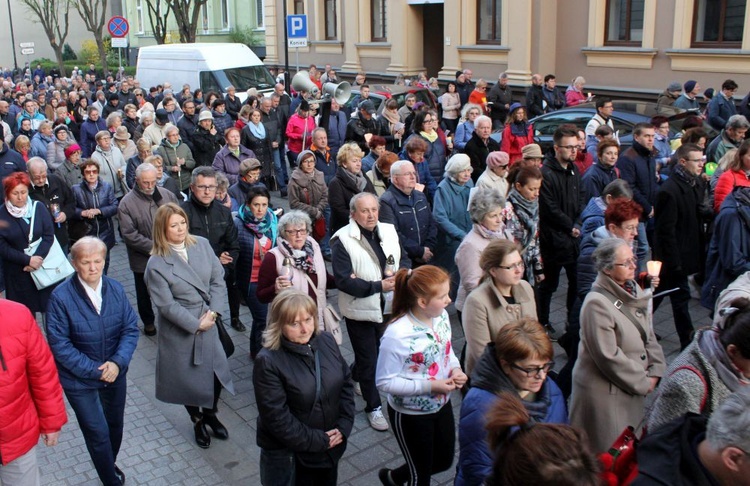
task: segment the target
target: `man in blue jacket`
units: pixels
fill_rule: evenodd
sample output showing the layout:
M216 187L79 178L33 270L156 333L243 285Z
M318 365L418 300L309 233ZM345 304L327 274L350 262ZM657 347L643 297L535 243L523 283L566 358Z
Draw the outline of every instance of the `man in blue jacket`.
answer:
M122 441L127 382L126 373L138 341L137 315L131 306L123 287L119 282L103 275L107 246L96 237L83 237L71 247L71 255L76 274L58 286L50 297L47 313L47 337L59 371L59 377L67 398L76 415L88 450L99 477L105 486L121 486L125 481L125 475L115 463Z
M423 192L415 190L417 179L416 170L411 162L406 160L394 162L390 169L391 185L380 198L380 221L393 224L398 232L400 241L412 263L412 269L428 263L432 260L437 242L437 225L434 219L426 196Z
M733 97L738 88L738 84L729 78L722 85L721 92L712 98L708 105L707 121L713 128L719 131L723 130L731 116L737 114L737 112Z
M634 140L633 145L622 153L618 159L616 166L620 173L620 178L628 182L633 192L633 198L643 209L643 219L646 223L646 229L649 245L653 246L653 230L654 206L658 189L656 177L656 163L653 152L655 137L655 127L649 123L639 123L635 125L633 134Z

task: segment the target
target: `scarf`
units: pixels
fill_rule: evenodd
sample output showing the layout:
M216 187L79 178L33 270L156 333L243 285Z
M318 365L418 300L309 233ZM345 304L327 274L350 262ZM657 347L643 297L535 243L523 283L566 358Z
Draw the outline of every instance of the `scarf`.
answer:
M504 234L502 230L498 231L494 231L490 230L482 225L478 223L474 223L473 227L476 232L481 236L486 239L490 240L494 239L503 238Z
M539 217L539 207L538 200L530 201L524 197L513 187L508 195L508 199L511 203L517 216L524 227L527 231L525 235L522 244L524 251L532 243L536 234Z
M364 191L366 185L366 181L361 171L358 175L353 173L347 169L342 169L342 171L349 180L354 183L357 188L360 192Z
M389 109L384 109L381 115L384 118L389 122L390 126L390 131L392 135L395 130L395 125L401 122L400 117L397 111L387 110Z
M249 129L253 136L257 138L262 140L266 138L266 131L265 126L261 123L256 124L250 121L247 125Z
M675 164L673 171L673 175L675 176L692 187L695 187L696 183L696 177L690 174L685 170L684 166L680 164Z
M265 237L270 238L272 245L275 243L276 237L275 221L276 217L269 208L262 220L257 220L254 216L252 212L244 203L239 209L238 214L245 227L259 240Z
M5 201L5 205L7 210L12 217L17 218L22 218L26 219L29 218L32 210L32 199L27 196L26 205L20 208L15 206L8 200Z
M430 143L434 143L438 138L438 134L435 130L430 133L422 131L423 132L419 132L421 136L428 140Z
M528 122L521 121L523 122L513 122L509 124L510 128L511 134L515 136L524 137L528 136Z
M698 345L699 349L706 357L709 363L713 366L722 382L732 392L738 391L741 387L750 384L750 380L744 377L731 360L719 339L719 335L718 328L713 327L702 332L698 338Z
M316 270L314 264L312 244L309 239L306 240L302 250L294 250L286 240L280 238L278 241L283 253L287 254L294 262L294 267L308 274L316 274Z

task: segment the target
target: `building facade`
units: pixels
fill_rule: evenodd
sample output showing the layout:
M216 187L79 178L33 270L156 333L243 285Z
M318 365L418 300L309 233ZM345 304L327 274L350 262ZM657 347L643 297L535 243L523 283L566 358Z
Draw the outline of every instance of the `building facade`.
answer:
M740 86L740 91L750 91L750 29L745 28L750 20L747 0L487 0L283 0L266 4L266 63L283 65L285 60L283 12L285 1L288 14L306 14L308 18L309 47L298 49L302 64L333 65L345 74L363 71L375 77L394 77L399 74L413 75L421 71L444 80L454 79L456 70L470 68L474 79L484 78L494 82L500 72L507 72L513 86L527 86L533 73L555 73L560 84L566 84L581 74L587 79L587 89L638 94L653 94L663 91L671 81L698 80L702 86L719 88L724 79L733 78ZM290 48L290 67L295 70L295 52Z

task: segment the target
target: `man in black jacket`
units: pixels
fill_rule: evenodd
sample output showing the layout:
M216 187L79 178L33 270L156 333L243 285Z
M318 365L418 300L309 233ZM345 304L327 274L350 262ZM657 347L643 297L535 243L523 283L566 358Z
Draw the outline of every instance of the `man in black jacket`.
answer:
M538 286L537 312L539 320L548 330L552 331L549 320L551 299L558 286L560 270L565 269L568 282L567 303L569 332L573 333L577 332L577 313L576 296L577 280L576 265L579 249L580 225L580 215L586 203L579 172L574 163L579 146L577 128L573 125L565 124L558 127L553 136L554 144L554 156L548 155L542 168L543 180L539 200L539 210L540 246L544 268L544 279Z
M475 129L470 139L465 146L464 153L470 157L471 165L473 170L472 174L472 178L475 184L480 176L483 174L487 166L486 159L490 152L500 151L500 144L490 137L492 130L492 120L487 115L482 115L477 117L474 123Z
M189 200L182 203L182 207L188 215L190 234L205 237L209 242L216 255L224 267L224 277L226 282L232 327L239 332L245 332L247 327L239 319L240 301L240 295L235 284L235 263L238 259L240 250L237 230L233 222L231 211L215 199L217 187L216 173L212 167L201 166L194 169L192 173Z
M225 104L227 113L229 114L233 121L237 121L239 112L241 110L242 104L241 100L236 96L236 90L234 86L230 85L226 89Z
M534 74L531 80L532 84L526 94L526 109L528 118L531 119L544 113L543 99L544 100L542 83L544 83L540 74Z
M674 155L678 161L671 176L664 182L656 196L655 213L655 234L654 257L663 262L660 277L660 289L666 290L677 289L670 296L674 320L682 350L692 341L693 326L689 310L690 292L688 284L688 276L699 271L701 226L699 206L703 199L703 186L699 180L705 161L701 148L694 144L683 144ZM654 299L654 312L658 308L662 301L663 297Z
M191 99L188 99L182 102L182 115L177 122L177 126L179 130L180 137L183 142L187 144L192 153L196 151L193 143L192 138L198 125L198 116L196 112L195 102Z
M490 89L487 95L487 99L491 104L488 103L490 108L490 117L492 121L492 130L500 130L504 125L512 99L512 91L508 84L508 74L504 72L499 75L498 82Z
M29 189L29 195L32 199L41 203L49 210L54 222L55 236L64 252L67 253L69 240L67 220L75 215L76 201L72 191L62 179L52 174L48 175L48 168L46 162L40 157L32 157L27 164L28 171L32 186Z

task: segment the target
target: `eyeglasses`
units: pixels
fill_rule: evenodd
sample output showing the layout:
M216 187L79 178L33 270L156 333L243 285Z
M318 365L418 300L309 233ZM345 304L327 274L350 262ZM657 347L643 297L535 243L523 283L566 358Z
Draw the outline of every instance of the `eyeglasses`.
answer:
M99 172L99 171L95 169L90 169L92 170L84 170L84 174L98 174Z
M206 191L210 192L216 190L218 186L216 185L196 185L195 188L201 191Z
M637 232L638 226L639 225L629 225L627 226L620 226L621 229L627 232Z
M304 228L302 229L287 229L285 232L289 235L306 235L308 232L308 230Z
M498 265L497 267L501 269L507 270L511 270L522 269L525 267L525 263L522 261L517 262L517 263L507 266Z
M424 121L424 123L431 123L433 121L430 117L430 119L425 118Z
M576 151L580 149L581 148L577 145L571 145L565 146L557 145L558 148L564 149L572 151Z
M620 263L614 263L615 266L626 267L636 267L637 265L637 259L633 258L632 258Z
M542 373L546 375L554 367L554 362L549 362L544 365L540 367L526 368L521 367L513 363L510 364L511 368L525 373L528 378L533 378L538 376Z

